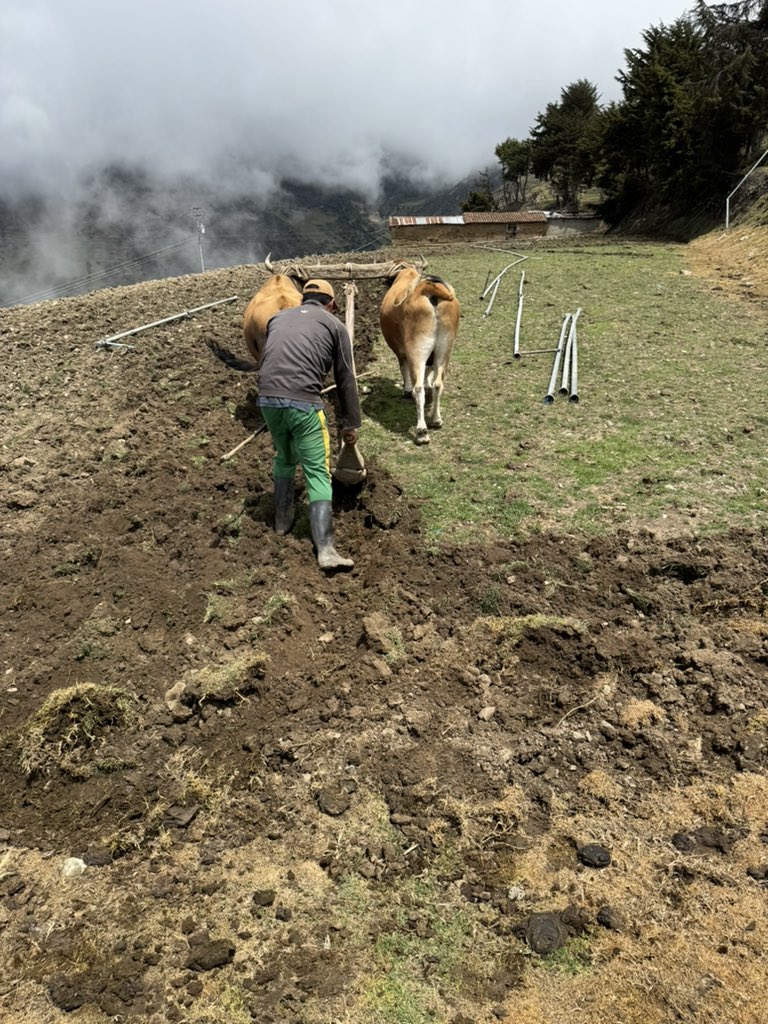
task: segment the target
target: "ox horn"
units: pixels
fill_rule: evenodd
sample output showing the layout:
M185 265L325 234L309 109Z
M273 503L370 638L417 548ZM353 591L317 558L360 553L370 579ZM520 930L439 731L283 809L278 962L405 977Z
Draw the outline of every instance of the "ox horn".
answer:
M267 255L264 261L264 264L266 268L270 273L274 273L274 268L272 263L270 259L271 255L271 252L267 254Z

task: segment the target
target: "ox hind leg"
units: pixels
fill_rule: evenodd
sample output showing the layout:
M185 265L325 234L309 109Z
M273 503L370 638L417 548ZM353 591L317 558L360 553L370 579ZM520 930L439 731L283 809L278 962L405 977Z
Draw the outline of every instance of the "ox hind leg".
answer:
M456 327L449 316L443 317L438 313L437 331L434 349L431 356L430 376L431 392L428 411L426 419L429 427L438 428L442 426L443 422L440 409L440 404L443 391L445 378L453 347Z
M403 386L402 398L411 400L413 393L413 383L407 357L403 356L399 358L400 371L402 376Z
M442 365L430 373L428 393L428 401L426 415L426 420L428 427L436 429L442 427L443 421L440 410L440 400L442 395L444 383L445 369Z
M440 396L442 389L442 371L436 374L435 352L430 355L426 368L425 391L425 418L429 428L440 428L442 424L442 419L440 415Z
M417 418L416 427L416 443L420 445L429 442L428 428L425 416L425 392L426 360L427 354L424 350L425 346L413 346L418 350L408 358L408 367L410 376L413 383L413 396L416 407Z

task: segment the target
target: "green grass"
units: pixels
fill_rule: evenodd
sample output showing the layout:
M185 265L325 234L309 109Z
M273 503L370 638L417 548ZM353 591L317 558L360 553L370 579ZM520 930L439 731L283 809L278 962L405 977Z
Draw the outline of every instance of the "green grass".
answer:
M466 984L480 984L487 975L489 962L503 954L504 939L479 942L472 917L461 905L446 899L445 890L430 871L406 881L399 889L397 899L388 901L390 927L379 934L369 952L370 962L359 993L355 1019L362 1024L425 1024L440 1018L446 994L456 998L474 998L474 992L465 992ZM376 900L382 898L354 878L347 878L340 889L341 903L353 913L359 930L361 921L381 916ZM361 929L359 943L361 948L367 944Z
M360 449L390 472L422 506L427 541L466 541L526 534L537 530L578 528L592 532L664 519L702 532L737 523L764 524L768 473L768 425L759 396L768 368L768 334L759 308L718 295L707 283L685 273L685 246L597 240L587 243L540 244L523 250L530 257L503 277L490 317L483 317L489 299L479 300L489 270L496 275L515 258L511 254L466 247L431 257L428 270L453 282L462 305L462 320L443 399L444 425L423 448L414 444L415 407L400 398L398 364L381 338L374 354L371 394L363 398L364 424ZM521 269L525 271L520 351L556 346L564 313L583 310L577 322L580 402L573 404L559 394L551 405L544 402L552 370L552 354L512 357Z
M588 937L577 937L571 939L563 946L545 957L543 963L546 969L573 976L588 972L591 968L593 959L592 952Z

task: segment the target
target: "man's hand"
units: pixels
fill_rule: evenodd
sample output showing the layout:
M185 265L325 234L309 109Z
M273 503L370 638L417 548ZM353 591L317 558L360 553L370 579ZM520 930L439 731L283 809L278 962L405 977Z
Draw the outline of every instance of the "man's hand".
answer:
M350 429L342 432L342 439L345 444L352 446L356 445L358 437L358 431L355 429Z

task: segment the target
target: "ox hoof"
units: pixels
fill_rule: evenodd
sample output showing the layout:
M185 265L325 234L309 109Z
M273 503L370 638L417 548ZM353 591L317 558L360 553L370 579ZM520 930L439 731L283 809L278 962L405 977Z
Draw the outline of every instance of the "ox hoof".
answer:
M428 424L429 429L440 429L443 424L443 420L436 421L430 422Z
M417 432L415 440L417 445L421 445L429 443L430 438L427 431L423 431L421 432Z

